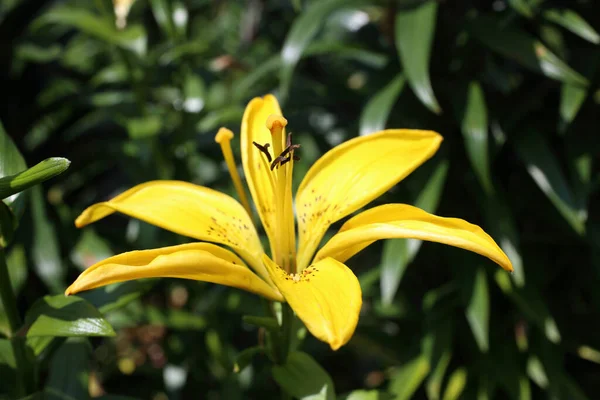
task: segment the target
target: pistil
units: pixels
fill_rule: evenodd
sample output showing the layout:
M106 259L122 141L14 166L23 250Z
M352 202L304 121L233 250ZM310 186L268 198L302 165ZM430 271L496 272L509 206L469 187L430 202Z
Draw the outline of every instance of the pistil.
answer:
M221 127L215 137L215 141L220 145L222 152L235 188L240 200L248 215L252 216L249 202L236 166L230 142L234 135L231 130Z

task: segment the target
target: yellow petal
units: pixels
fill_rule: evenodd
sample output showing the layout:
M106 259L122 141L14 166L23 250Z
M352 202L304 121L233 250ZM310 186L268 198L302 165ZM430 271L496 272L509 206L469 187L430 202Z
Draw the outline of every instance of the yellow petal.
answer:
M308 264L329 225L362 207L385 192L405 177L434 154L442 141L442 137L434 131L412 130L387 130L350 140L332 149L317 161L311 168L300 185L296 198L296 209L299 227L299 240L298 265L301 270Z
M265 255L264 261L276 285L298 317L303 321L309 331L317 338L330 344L332 349L336 350L348 342L354 333L357 324L362 303L362 293L358 280L351 270L341 263L331 258L327 258L313 264L298 274L292 275L288 274Z
M465 249L477 253L490 259L509 272L513 270L510 260L490 236L478 226L456 218L444 218L433 215L413 206L401 204L386 204L365 211L348 220L342 227L316 255L315 260L331 257L343 262L351 257L373 242L381 239L402 238L411 238L441 243Z
M238 288L263 296L271 300L282 301L283 299L280 293L251 271L234 253L215 245L208 243L192 243L182 245L149 250L128 252L111 257L86 269L64 293L68 295L114 283L137 279L163 277L189 279L215 283Z
M274 160L279 154L273 154L274 146L271 133L266 125L270 115L283 115L277 100L273 95L268 95L263 98L254 98L246 107L241 126L241 151L243 168L249 188L260 218L269 239L272 250L277 248L276 243L276 209L275 202L276 194L272 174L263 154L254 146L253 142L263 145L269 144L268 150ZM281 134L285 137L285 133Z
M241 204L231 197L215 190L181 181L152 181L133 187L109 201L95 204L87 208L76 220L77 227L82 227L116 212L125 214L176 233L196 239L223 244L232 248L239 254L262 276L268 280L268 275L262 264L262 247L253 223Z

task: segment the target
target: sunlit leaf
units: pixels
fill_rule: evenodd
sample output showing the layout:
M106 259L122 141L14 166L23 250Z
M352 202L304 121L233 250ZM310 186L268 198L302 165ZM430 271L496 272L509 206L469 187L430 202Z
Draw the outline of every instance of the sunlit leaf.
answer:
M468 27L473 37L494 51L514 61L523 66L553 79L582 86L588 85L588 80L570 67L562 60L550 51L546 46L518 28L503 22L498 18L488 15L480 15L469 23Z
M3 126L0 122L0 178L14 175L26 169L27 166L23 157L18 149L12 140L5 131ZM24 206L23 193L16 193L11 196L3 200L2 200L17 216L21 215Z
M600 36L597 31L578 14L572 10L566 9L549 9L543 12L543 16L550 21L562 26L573 33L590 42L596 44L600 44Z
M394 105L404 86L405 79L403 75L399 75L372 97L363 109L360 119L359 128L359 134L364 135L384 129L389 115Z
M517 139L518 144L517 149L526 165L527 170L538 186L554 205L565 219L578 234L582 235L585 231L585 222L587 218L587 213L580 205L576 204L575 199L571 190L567 183L556 159L547 143L545 138L535 131L531 131L520 135Z
M74 296L67 297L63 295L57 295L55 296L46 296L36 302L27 313L25 319L25 326L27 330L27 337L44 336L61 336L65 337L86 336L114 336L114 332L112 328L102 316L98 310L82 298Z
M432 89L429 74L430 57L435 29L438 3L430 0L416 7L399 11L395 21L395 36L397 49L409 84L416 95L426 107L435 113L440 113L441 109Z
M279 386L287 393L295 398L301 399L320 400L331 400L335 399L335 391L332 380L325 370L308 354L301 352L291 352L285 364L280 366L274 366L272 370L273 377Z
M453 372L450 376L443 396L443 400L456 400L460 398L467 382L467 372L465 368L459 368Z
M294 21L286 37L281 53L282 67L280 70L280 94L283 100L286 98L290 87L292 74L295 67L306 48L316 35L326 19L334 12L344 8L352 7L363 3L363 0L320 0L322 1L312 3L306 8L302 12Z
M562 133L573 120L574 120L582 105L586 97L588 91L586 88L567 83L563 83L561 91L560 108L560 122L559 126Z
M489 292L486 275L483 269L479 268L476 273L471 290L471 294L466 311L466 316L474 336L479 347L482 352L487 352L489 345L489 330L490 308Z
M395 400L409 400L422 383L429 372L430 368L429 362L425 356L422 355L401 365L392 375L390 379L389 391L395 395Z
M487 108L484 93L478 81L473 81L469 85L465 104L463 108L461 126L462 131L468 156L478 179L487 194L492 194L494 189L490 172L490 165L488 145L488 125Z

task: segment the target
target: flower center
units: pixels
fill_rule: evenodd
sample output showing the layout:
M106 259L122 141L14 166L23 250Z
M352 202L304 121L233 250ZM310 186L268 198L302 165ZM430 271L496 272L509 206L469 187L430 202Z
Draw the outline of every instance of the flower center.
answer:
M288 273L294 273L296 269L296 251L295 228L292 200L292 177L294 161L299 159L294 153L301 145L292 144L292 134L285 136L284 128L287 124L287 120L281 116L271 114L266 121L266 125L272 135L273 157L270 152L271 143L261 144L254 142L252 143L263 155L262 159L264 170L268 171L270 182L273 188L275 209L275 229L274 248L271 249L273 260Z

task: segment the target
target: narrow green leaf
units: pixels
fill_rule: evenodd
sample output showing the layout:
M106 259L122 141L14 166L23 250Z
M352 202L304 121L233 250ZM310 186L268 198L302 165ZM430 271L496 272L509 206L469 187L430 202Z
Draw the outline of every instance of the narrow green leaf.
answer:
M6 248L11 242L18 225L17 219L13 212L10 209L4 202L0 201L0 248Z
M587 94L587 89L583 87L578 86L567 83L563 83L561 91L560 106L560 115L559 132L563 133L575 118L580 109L583 104Z
M70 161L64 158L56 157L46 159L34 166L16 174L0 178L0 198L4 199L9 196L22 191L32 186L52 178L64 172L70 166Z
M489 292L486 275L483 269L479 268L476 273L471 290L471 296L466 311L466 316L479 348L483 352L487 352L489 345L489 330L490 308Z
M74 296L54 295L56 296L46 296L36 302L26 314L25 325L27 332L26 337L45 336L60 336L64 337L87 336L114 336L115 334L111 326L102 316L98 310L82 298Z
M254 346L249 348L248 348L237 354L234 363L233 371L236 373L240 372L248 366L252 361L255 356L264 352L263 348L259 346Z
M157 23L165 35L169 38L173 39L175 36L175 32L172 17L171 7L171 2L164 0L150 0L152 12Z
M15 244L10 250L7 256L6 260L13 290L16 297L19 294L28 277L27 259L24 248L22 244Z
M5 131L3 126L0 122L0 178L14 175L28 168L23 157L13 141ZM17 217L21 215L24 207L24 197L22 193L17 193L13 195L3 200L3 201Z
M543 365L537 357L532 355L529 358L527 362L527 373L530 379L537 384L540 388L545 389L548 387L548 378L544 369Z
M34 268L37 274L40 278L54 293L58 293L62 292L65 286L64 279L66 275L66 271L63 266L57 237L53 223L47 218L41 187L37 186L31 189L31 200L33 223L33 248L31 249L34 263Z
M142 55L146 53L147 36L143 27L139 25L130 26L126 29L118 31L113 22L98 15L96 15L82 8L75 8L62 6L58 6L44 13L33 23L32 28L36 30L47 24L58 24L68 26L77 29L86 34L108 43L114 44L132 52Z
M494 190L491 177L488 144L488 125L487 108L484 93L478 81L472 81L469 86L466 101L462 118L461 128L465 142L466 150L477 177L480 183L488 195L492 195Z
M451 354L450 350L446 350L439 359L435 366L426 383L426 389L427 395L429 400L438 400L440 397L442 385L443 380L451 359Z
M283 100L286 98L290 87L293 70L307 47L316 35L326 19L334 12L339 11L340 9L352 7L363 2L363 0L323 0L311 3L294 21L287 35L283 46L281 52L282 67L280 71L280 94Z
M380 269L381 273L380 279L381 299L383 304L388 305L392 303L399 285L407 266L411 263L421 247L422 241L413 239L394 239L385 241ZM437 209L447 174L448 166L448 161L443 161L438 165L418 196L413 205L431 213Z
M299 399L322 400L332 400L336 399L334 386L331 378L323 368L308 354L301 352L291 352L284 366L277 365L272 368L273 377L278 384L285 392L294 397Z
M103 314L123 307L139 297L151 288L153 282L127 281L104 286L91 291L87 291L77 295L89 302Z
M514 9L521 14L526 17L531 18L536 14L538 10L540 5L544 0L508 0L509 5Z
M514 287L510 278L504 271L497 271L494 277L496 282L500 288L517 306L520 310L530 321L534 322L545 335L550 342L558 344L561 340L561 335L554 319L551 315L541 295L536 291L530 288L529 289Z
M246 316L245 316L242 317L244 322L258 327L262 327L269 330L279 330L279 323L275 318L271 317Z
M8 393L15 390L16 370L16 361L11 341L7 339L0 339L0 398L3 393Z
M206 100L206 91L204 83L200 77L192 72L186 74L183 88L184 98L182 106L184 110L189 113L199 113L204 108Z
M396 400L409 400L421 384L429 372L430 366L426 356L422 355L402 365L394 372L390 378L389 391L395 395Z
M404 86L405 80L404 75L400 74L391 81L371 98L363 109L360 119L359 130L359 135L366 135L384 129L389 115L394 105Z
M481 15L471 21L467 26L472 36L494 51L508 58L512 59L523 66L553 79L582 86L588 85L588 80L570 67L562 60L554 54L543 44L526 33L515 27L504 23L499 18L489 15Z
M146 309L148 323L156 325L164 326L171 329L182 330L203 330L207 325L206 319L202 316L185 310L177 309L160 309L149 305Z
M429 74L430 57L435 28L438 4L436 1L428 1L423 4L414 8L398 11L395 22L395 35L397 50L410 86L422 103L433 112L438 114L442 111L432 89Z
M339 400L392 400L395 398L390 394L386 393L375 390L356 390L348 394L339 398Z
M90 398L89 393L88 384L92 350L90 345L87 340L80 338L72 338L63 343L54 354L50 363L48 380L45 387L73 399L84 400Z
M562 26L573 33L590 42L596 44L600 44L600 34L578 14L572 10L566 9L549 9L543 12L543 17L550 21Z
M375 52L362 48L341 43L337 41L325 40L311 43L306 49L301 58L323 55L335 56L336 58L356 61L373 68L379 69L385 66L388 61L387 55Z
M459 368L453 372L450 376L444 393L443 400L456 400L461 398L462 391L463 392L467 382L467 372L465 368Z
M559 165L550 148L545 138L536 131L533 131L517 136L517 150L526 165L527 170L538 186L554 205L565 219L578 234L583 235L585 231L585 223L587 216L586 211L580 206L575 203L575 199L569 186L560 169Z

